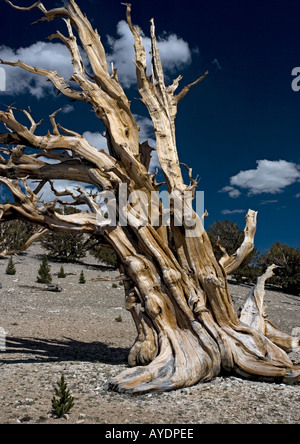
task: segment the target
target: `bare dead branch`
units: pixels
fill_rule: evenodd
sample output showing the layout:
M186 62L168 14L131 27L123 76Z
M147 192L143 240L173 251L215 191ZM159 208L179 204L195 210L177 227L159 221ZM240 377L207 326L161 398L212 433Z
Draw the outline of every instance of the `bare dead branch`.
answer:
M190 183L188 190L192 190L194 194L195 192L195 190L198 186L198 180L193 178L192 171L193 171L192 168L188 167L185 163L181 163L180 161L180 165L184 166L187 169L191 185Z
M5 0L6 2L7 3L15 9L17 10L24 11L32 11L33 9L42 7L42 2L40 1L35 2L34 4L28 7L22 7L14 5L10 0Z
M83 92L79 92L71 88L69 84L65 80L62 76L61 76L55 71L37 68L27 64L21 61L13 62L5 61L0 59L1 64L10 66L19 67L31 73L46 77L46 78L52 82L57 89L59 91L69 98L82 101L89 102L89 98L87 94Z
M190 84L183 88L181 92L176 96L175 96L177 103L182 100L191 89L191 88L199 83L203 80L204 80L207 75L208 75L208 70L204 75L199 78L194 82Z
M243 308L240 315L240 320L247 325L254 328L258 331L264 334L265 332L265 322L266 316L265 312L266 306L264 302L265 290L265 282L273 276L276 265L272 264L267 270L257 281L257 285L252 289L248 296L246 300Z
M239 267L244 260L250 253L254 247L254 238L256 230L257 222L257 211L249 210L245 218L246 220L246 226L244 230L244 240L242 244L234 254L230 256L226 253L219 261L226 273L226 274L230 274ZM219 244L219 248L222 250L220 243Z
M57 125L55 119L56 115L61 111L61 108L57 110L49 116L53 131L54 136L55 135L57 135L59 136L60 134L58 130Z

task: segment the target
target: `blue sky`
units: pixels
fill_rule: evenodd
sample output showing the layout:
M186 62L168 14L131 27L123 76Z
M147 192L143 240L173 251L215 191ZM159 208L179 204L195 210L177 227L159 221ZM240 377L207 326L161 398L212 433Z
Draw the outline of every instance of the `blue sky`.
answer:
M285 0L237 0L205 2L192 0L184 2L164 0L132 0L132 21L142 27L147 47L149 32L149 20L154 17L167 78L171 79L183 74L182 86L193 81L208 70L210 75L190 92L180 104L177 120L177 142L180 160L193 167L194 175L200 175L199 189L205 191L205 206L209 213L205 226L224 219L234 220L243 228L245 212L250 208L258 211L258 227L255 246L263 253L276 240L300 249L299 223L300 219L300 156L299 152L300 130L300 92L292 90L292 70L300 65L300 51L299 30L300 2ZM65 30L59 21L31 26L32 22L40 16L39 12L16 12L1 0L0 58L18 57L40 66L45 64L52 69L57 65L64 75L69 75L65 50L58 42L51 45L46 38L58 29ZM115 0L107 2L77 0L98 31L107 51L109 61L113 61L119 72L119 77L132 101L132 108L138 119L144 138L153 139L146 110L135 98L139 96L133 83L132 44L125 23L125 7ZM7 92L0 92L0 107L13 103L20 108L30 106L37 119L45 118L59 107L63 107L59 120L62 125L84 134L97 145L102 146L101 127L86 105L69 103L64 97L56 97L49 87L22 74L7 72ZM62 3L45 0L44 5L49 8ZM19 5L31 5L30 1L19 1ZM38 131L47 132L46 123Z

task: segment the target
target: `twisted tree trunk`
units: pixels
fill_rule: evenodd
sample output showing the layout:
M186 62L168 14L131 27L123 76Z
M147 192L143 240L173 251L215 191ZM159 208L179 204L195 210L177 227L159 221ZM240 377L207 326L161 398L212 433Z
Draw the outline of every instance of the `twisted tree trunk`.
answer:
M181 76L166 87L155 35L155 22L151 19L152 65L152 77L147 76L146 56L139 28L132 25L130 4L126 4L127 21L135 42L137 83L140 94L152 120L156 139L156 148L168 192L172 196L169 227L164 224L164 207L155 197L160 186L148 171L150 147L146 144L140 144L138 127L130 109L130 104L118 80L117 71L108 72L104 50L98 34L73 0L66 6L48 11L40 1L27 8L11 5L16 9L29 11L37 7L43 14L41 21L62 17L67 24L68 38L59 32L50 37L60 39L71 53L74 70L72 78L79 88L75 89L55 71L39 69L20 62L0 61L4 64L16 66L49 79L60 92L69 98L89 103L105 127L109 154L92 146L79 134L63 128L56 123L56 111L49 116L53 132L43 136L35 136L36 125L30 113L25 112L30 122L29 128L19 122L12 107L0 112L0 119L8 129L7 133L0 134L0 143L16 147L9 149L4 147L0 162L0 182L8 187L14 198L14 202L0 205L0 215L3 221L16 218L32 221L50 230L82 231L109 245L117 252L125 276L126 308L131 312L137 328L138 335L129 355L130 368L109 382L108 386L117 390L140 392L152 390L169 390L209 380L223 372L275 381L297 382L300 378L300 367L294 367L286 352L299 344L300 338L293 338L280 332L266 320L263 307L264 281L269 277L270 271L260 279L256 288L249 297L240 318L235 311L228 288L226 276L237 268L253 248L257 213L250 210L246 217L245 240L235 254L229 257L223 248L223 259L217 261L200 216L192 209L197 185L189 168L190 184L184 183L176 146L175 125L178 104L194 85L203 80L207 73L175 95ZM72 196L74 205L86 204L89 210L75 215L61 215L56 210L57 203L64 204L62 196ZM56 192L54 181L58 179L75 180L93 185L93 193L81 188ZM57 198L54 202L40 203L37 195L48 181ZM102 192L117 211L106 218L97 197ZM87 74L81 57L73 30L77 31L80 42L88 57L93 76ZM39 181L36 189L32 190L25 181L29 178ZM37 154L26 154L26 147L33 148ZM56 159L59 164L49 165L46 159Z

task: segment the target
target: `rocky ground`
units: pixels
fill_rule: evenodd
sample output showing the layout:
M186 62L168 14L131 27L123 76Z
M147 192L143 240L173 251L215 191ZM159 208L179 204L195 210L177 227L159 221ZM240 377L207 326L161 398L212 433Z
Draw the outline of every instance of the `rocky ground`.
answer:
M232 377L220 377L208 383L181 390L160 394L128 395L105 391L104 385L108 378L125 369L128 351L134 341L136 333L131 316L124 308L123 288L119 281L118 272L100 267L90 255L81 263L63 265L68 275L65 279L57 279L60 263L51 262L54 283L59 285L64 289L59 293L44 291L44 285L35 282L43 251L36 244L25 254L14 258L17 271L15 277L4 274L9 259L0 259L0 279L2 286L0 293L0 326L6 333L6 348L0 355L0 423L91 424L197 424L279 423L295 424L300 422L300 386L293 386L247 381ZM295 327L300 327L300 298L269 291L266 295L269 317L275 324L288 333ZM63 372L76 403L67 418L55 419L51 416L51 399L55 393L53 388ZM242 303L250 288L231 285L232 296L237 306ZM87 283L79 285L79 274L83 269ZM300 353L294 353L291 358L300 365Z

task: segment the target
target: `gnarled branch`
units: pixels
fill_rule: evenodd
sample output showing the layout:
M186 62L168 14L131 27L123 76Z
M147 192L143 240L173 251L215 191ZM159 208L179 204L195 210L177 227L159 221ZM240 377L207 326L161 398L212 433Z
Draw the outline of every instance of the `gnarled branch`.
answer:
M265 291L265 282L274 275L274 271L278 266L274 264L267 268L266 272L257 280L257 284L250 292L246 299L240 315L240 321L247 325L248 325L264 335L279 347L286 351L290 351L300 346L300 336L298 337L291 336L278 330L267 318L266 309L267 307L264 301Z
M21 248L13 250L8 251L3 253L3 252L0 253L0 257L4 257L9 256L14 254L18 254L27 250L33 243L37 241L49 231L47 228L45 229L41 229L32 235Z
M226 253L225 249L221 245L221 241L218 241L219 247L223 253L223 257L219 261L221 265L227 274L231 273L237 269L254 248L254 238L256 230L257 222L257 211L249 210L245 218L246 220L246 226L244 230L244 240L242 244L234 254L230 256Z

